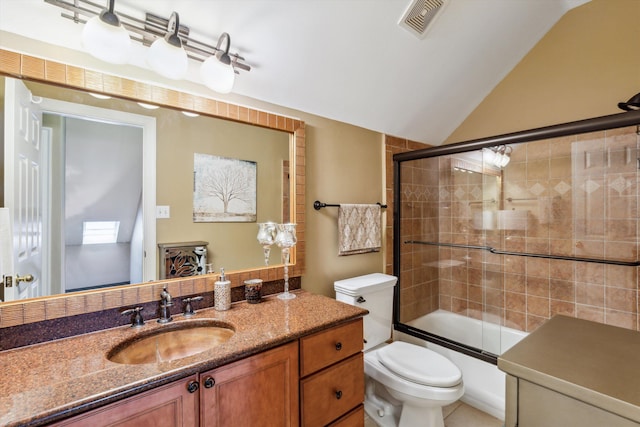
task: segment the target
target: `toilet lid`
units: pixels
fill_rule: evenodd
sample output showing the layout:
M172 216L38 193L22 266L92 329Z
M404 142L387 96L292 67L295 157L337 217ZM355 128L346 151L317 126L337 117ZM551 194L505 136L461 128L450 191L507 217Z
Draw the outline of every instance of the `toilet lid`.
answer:
M396 341L376 351L378 360L388 369L403 378L413 382L428 386L445 387L452 387L460 383L462 375L457 366L443 356L433 351L423 347L399 341Z

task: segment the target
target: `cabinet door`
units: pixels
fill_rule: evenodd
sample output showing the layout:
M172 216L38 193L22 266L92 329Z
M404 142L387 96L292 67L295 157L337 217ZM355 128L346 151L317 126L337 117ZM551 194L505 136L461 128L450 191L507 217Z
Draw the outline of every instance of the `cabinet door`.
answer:
M118 427L198 427L198 421L199 395L197 391L197 380L195 375L126 399L88 412L52 425L56 427L99 427L103 426ZM195 391L190 392L188 388L189 384L196 384Z
M201 426L206 427L254 427L299 426L298 387L298 343L294 342L289 344L258 354L211 371L200 374L201 392Z

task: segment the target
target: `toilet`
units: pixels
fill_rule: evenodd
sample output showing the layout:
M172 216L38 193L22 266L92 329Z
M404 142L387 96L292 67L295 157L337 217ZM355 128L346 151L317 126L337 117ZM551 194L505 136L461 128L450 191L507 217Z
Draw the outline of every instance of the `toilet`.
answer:
M462 397L464 390L461 371L447 358L425 347L399 341L388 343L392 330L393 290L398 278L394 276L379 273L375 273L333 282L337 300L366 309L370 312L364 318L365 410L369 417L382 427L444 427L442 408L456 401Z

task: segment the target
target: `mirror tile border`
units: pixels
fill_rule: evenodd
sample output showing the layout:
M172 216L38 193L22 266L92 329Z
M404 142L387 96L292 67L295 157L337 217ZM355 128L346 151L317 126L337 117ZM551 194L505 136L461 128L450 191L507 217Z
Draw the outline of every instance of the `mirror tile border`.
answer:
M290 277L301 277L305 270L305 127L304 121L267 112L156 86L6 50L0 48L0 75L30 80L111 95L123 98L155 104L170 108L192 111L218 118L289 132L294 138L290 157L295 174L294 187L296 199L290 216L296 220L298 241L293 259L296 264L289 266ZM212 292L218 274L158 281L120 287L114 289L91 291L57 295L27 300L0 303L0 328L9 327L156 301L163 286L167 285L172 296L177 297ZM235 288L243 285L244 280L256 278L269 282L283 279L283 266L267 267L228 272L227 277Z

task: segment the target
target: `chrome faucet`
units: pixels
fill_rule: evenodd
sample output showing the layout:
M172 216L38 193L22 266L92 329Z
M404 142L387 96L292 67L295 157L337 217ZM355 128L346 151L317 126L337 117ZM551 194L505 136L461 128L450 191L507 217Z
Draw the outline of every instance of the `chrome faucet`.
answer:
M171 316L169 308L173 305L172 298L165 285L162 291L160 297L161 295L160 308L160 318L158 319L158 323L167 323L173 320Z

